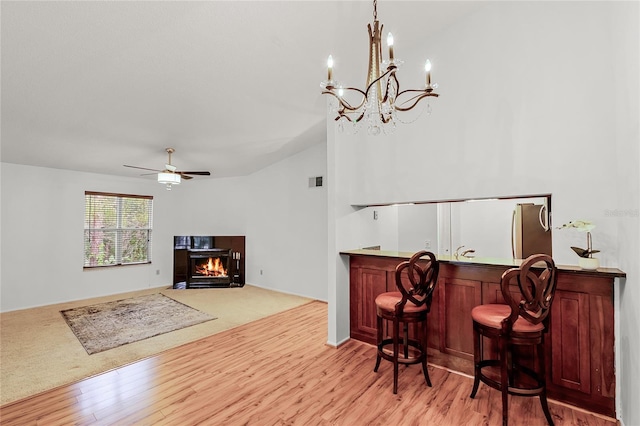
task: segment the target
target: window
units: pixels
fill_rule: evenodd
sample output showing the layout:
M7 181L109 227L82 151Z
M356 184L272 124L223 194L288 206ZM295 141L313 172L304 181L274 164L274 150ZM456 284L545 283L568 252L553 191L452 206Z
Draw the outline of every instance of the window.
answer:
M151 257L152 211L153 196L145 196L104 193L85 191L84 249L84 268L133 264L150 263Z

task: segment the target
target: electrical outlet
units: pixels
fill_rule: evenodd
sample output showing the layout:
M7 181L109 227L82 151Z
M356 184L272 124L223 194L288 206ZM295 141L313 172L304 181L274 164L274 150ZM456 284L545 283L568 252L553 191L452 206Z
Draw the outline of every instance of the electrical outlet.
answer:
M378 219L378 213L375 209L373 212L373 219L376 220Z
M264 270L260 269L260 275L263 275L263 271Z
M425 249L431 249L431 240L425 240L425 246L424 244Z
M160 275L160 271L158 268L156 271L156 275Z

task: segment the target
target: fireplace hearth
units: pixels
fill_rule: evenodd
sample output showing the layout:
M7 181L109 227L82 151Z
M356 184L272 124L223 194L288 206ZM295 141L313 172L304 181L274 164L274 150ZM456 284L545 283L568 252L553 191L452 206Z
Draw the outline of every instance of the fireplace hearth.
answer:
M186 288L242 287L245 282L245 236L174 236L174 269L173 288Z

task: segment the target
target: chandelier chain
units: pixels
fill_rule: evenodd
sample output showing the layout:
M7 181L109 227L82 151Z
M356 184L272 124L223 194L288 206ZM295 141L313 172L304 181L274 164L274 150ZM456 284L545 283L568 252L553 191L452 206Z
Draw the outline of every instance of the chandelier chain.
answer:
M374 21L377 21L377 0L373 0L373 11Z

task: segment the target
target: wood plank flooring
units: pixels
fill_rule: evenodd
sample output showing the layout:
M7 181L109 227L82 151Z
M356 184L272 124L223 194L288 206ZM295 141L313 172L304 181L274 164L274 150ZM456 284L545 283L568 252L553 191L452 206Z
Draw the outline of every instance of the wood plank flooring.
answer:
M433 388L426 387L419 365L400 369L398 395L392 394L392 365L384 360L378 373L374 373L375 351L373 346L352 340L337 349L326 345L327 305L321 302L312 303L205 338L88 379L0 407L0 424L5 425L301 425L501 425L500 393L482 385L475 399L469 399L473 379L433 366L429 367ZM616 421L550 401L550 408L557 425L615 425ZM538 398L510 398L511 425L546 425Z

